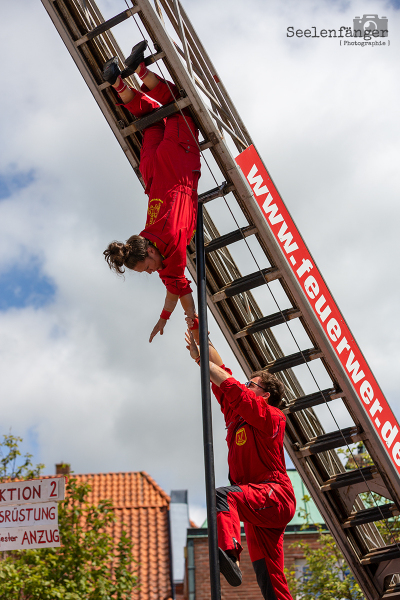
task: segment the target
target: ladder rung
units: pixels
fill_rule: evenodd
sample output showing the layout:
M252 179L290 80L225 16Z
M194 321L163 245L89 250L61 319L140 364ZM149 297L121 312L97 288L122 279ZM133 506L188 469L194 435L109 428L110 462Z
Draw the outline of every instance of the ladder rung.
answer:
M351 443L362 440L364 437L356 426L355 426L328 433L313 439L298 450L300 456L307 456L338 448Z
M133 123L121 130L122 136L127 137L137 131L141 131L153 124L172 114L179 112L179 110L184 108L191 104L190 98L182 98L174 102L163 106L142 118L138 119Z
M203 151L210 148L214 146L214 144L212 141L208 140L205 140L199 143L200 149L200 151Z
M209 242L205 245L205 252L208 253L212 252L241 240L245 237L255 234L257 232L257 228L254 226L248 226L237 230L214 239Z
M205 250L206 254L227 246L253 234L257 233L257 229L254 225L245 227L220 237L216 238L205 244ZM196 255L196 251L190 254L191 259L195 259Z
M272 373L274 373L297 366L318 358L322 358L323 354L320 350L315 348L311 348L294 354L282 357L268 363L265 367L267 369Z
M380 598L380 600L400 600L400 583L397 583L397 584L389 586L389 587Z
M361 564L364 565L372 564L395 559L400 558L400 545L396 544L393 544L388 546L374 549L364 556L360 561Z
M236 280L226 285L212 296L212 301L215 303L225 299L244 292L253 289L273 280L278 279L281 275L279 269L275 267L270 267L243 277Z
M86 34L75 42L75 46L79 46L82 44L107 31L113 27L129 18L130 16L135 14L140 11L140 7L133 7L122 12L101 24Z
M203 193L198 196L198 202L203 204L215 199L226 195L235 189L235 186L224 181L221 185L208 191Z
M338 391L333 388L323 390L304 396L298 398L283 409L284 414L292 413L325 403L342 396L342 393Z
M395 504L387 504L385 505L381 505L378 507L374 507L359 511L355 513L350 516L342 523L342 527L345 528L353 527L382 520L391 518L399 514L399 510L397 508Z
M343 473L338 474L326 481L320 488L322 492L326 492L334 489L338 489L344 487L361 483L373 479L376 475L378 473L376 467L372 466L363 467L356 469Z
M292 319L297 318L301 316L301 311L295 308L290 309L286 309L263 318L258 319L244 328L237 332L234 336L235 340L257 332L263 330L276 326Z

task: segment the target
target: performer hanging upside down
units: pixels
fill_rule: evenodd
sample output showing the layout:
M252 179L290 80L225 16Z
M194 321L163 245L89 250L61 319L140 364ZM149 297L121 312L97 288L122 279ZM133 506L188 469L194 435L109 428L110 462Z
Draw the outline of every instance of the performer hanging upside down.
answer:
M210 344L210 374L213 392L224 414L227 430L228 458L230 486L218 488L216 492L217 521L220 570L232 587L242 583L242 576L239 566L240 554L242 550L240 535L240 521L244 525L249 553L260 589L265 600L293 600L288 588L284 572L283 537L285 528L294 516L296 504L293 488L286 471L283 447L285 416L278 407L283 397L284 386L274 375L264 370L253 373L250 380L243 385L233 378L230 370L225 367L217 351ZM198 331L189 331L186 335L187 346L192 356L199 364ZM193 324L187 319L189 326Z
M166 288L166 298L161 315L150 336L150 343L157 333L163 334L164 328L179 299L187 316L195 320L195 307L190 283L185 276L186 258L186 248L194 234L197 214L197 187L200 174L200 155L198 143L198 131L187 109L183 109L183 114L177 113L144 129L139 170L145 183L145 192L149 197L146 225L141 234L132 236L125 242L112 242L104 252L105 258L111 269L124 274L125 267L140 273L145 272L150 274L157 271ZM103 76L117 91L125 107L137 117L141 117L180 97L175 85L160 78L146 68L144 61L144 51L148 42L141 42L134 47L125 64L143 80L142 92L127 87L120 76L117 57L104 64Z

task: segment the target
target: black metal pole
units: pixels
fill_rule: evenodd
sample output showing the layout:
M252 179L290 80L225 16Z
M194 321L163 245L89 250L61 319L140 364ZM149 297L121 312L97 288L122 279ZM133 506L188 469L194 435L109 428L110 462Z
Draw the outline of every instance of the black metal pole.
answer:
M206 276L204 242L203 207L199 202L196 235L196 257L199 327L199 333L201 360L200 362L201 374L202 407L203 421L203 436L206 492L208 535L211 594L211 600L220 600L221 596L218 551L217 516L216 509L214 461L212 423L209 357L207 312L206 289Z

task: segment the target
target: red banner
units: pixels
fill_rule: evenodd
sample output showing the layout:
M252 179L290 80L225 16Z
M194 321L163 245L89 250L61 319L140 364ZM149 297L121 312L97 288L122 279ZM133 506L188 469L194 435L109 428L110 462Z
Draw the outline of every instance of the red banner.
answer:
M368 416L384 445L398 473L400 473L400 440L399 427L393 414L347 326L327 287L272 181L254 147L250 146L235 159L252 189L254 197L286 259L288 264L298 281L308 302L321 325L331 346L349 377L351 384Z

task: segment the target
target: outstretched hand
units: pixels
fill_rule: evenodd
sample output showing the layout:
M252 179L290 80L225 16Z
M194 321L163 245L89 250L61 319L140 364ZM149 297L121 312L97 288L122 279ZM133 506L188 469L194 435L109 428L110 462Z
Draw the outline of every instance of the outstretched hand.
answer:
M150 344L151 343L153 339L157 334L158 333L160 333L160 335L163 335L164 328L168 320L160 318L155 326L152 331L149 340Z
M200 356L200 351L198 346L191 331L187 330L185 334L185 339L187 346L185 347L189 350L191 358L195 360L197 360Z

